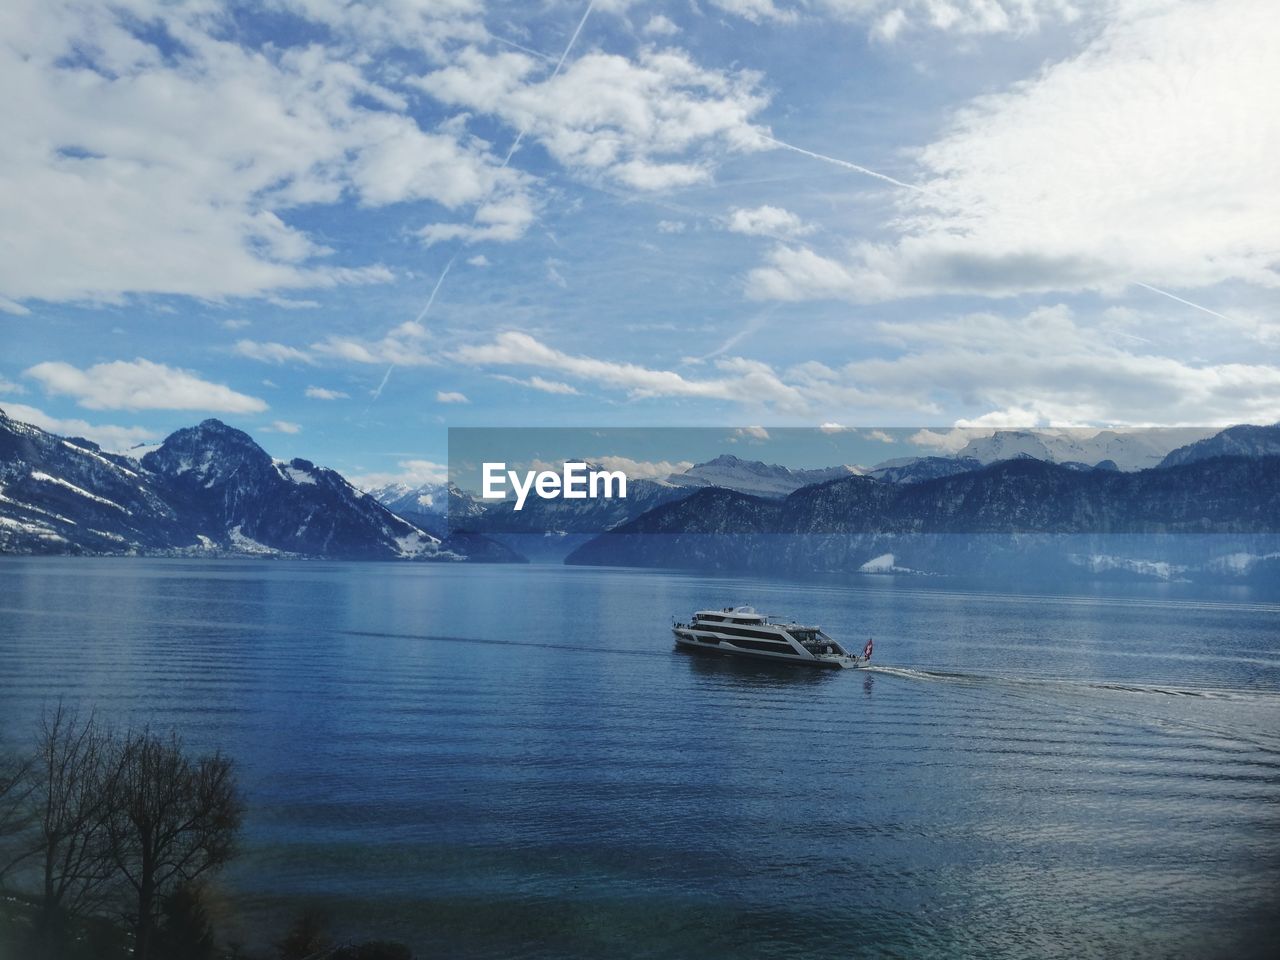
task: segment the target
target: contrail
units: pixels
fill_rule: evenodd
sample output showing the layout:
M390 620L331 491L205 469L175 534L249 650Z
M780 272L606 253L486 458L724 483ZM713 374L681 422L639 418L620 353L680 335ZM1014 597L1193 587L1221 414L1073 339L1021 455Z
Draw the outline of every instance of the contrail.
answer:
M388 367L379 385L373 393L371 399L370 404L378 400L389 379L394 367L394 363Z
M556 59L552 56L522 45L516 42L500 36L490 33L491 39L508 46L549 62L553 62Z
M589 0L587 7L558 62L552 74L552 79L558 74L568 56L594 6L594 0Z
M774 312L774 308L769 308L753 317L738 331L731 335L716 348L700 357L696 358L698 362L704 362L725 353L741 341L764 327Z
M558 75L577 40L594 6L594 0L589 0L584 12L551 74L547 79L552 80ZM500 167L506 168L519 147L526 132L527 127L519 131Z
M889 183L904 188L919 192L926 192L925 188L904 182L887 175L854 163L811 151L757 132L757 136L766 141L784 149L845 168Z
M1134 280L1133 284L1140 287L1178 302L1233 324L1238 323L1231 318L1201 305L1140 281Z
M594 0L589 0L585 10L548 79L554 79L560 72L593 9ZM435 284L427 301L414 322L419 324L429 311L445 279L456 259L456 252L446 264ZM499 169L506 169L517 150L527 129L521 129L518 133ZM493 39L550 61L550 57L494 35ZM371 404L378 399L396 364L392 363L388 368L379 386L372 395ZM473 218L473 225L479 210L479 206Z
M449 272L455 261L457 253L449 259L437 280L425 305L415 319L414 323L420 323L424 318L432 306L445 278Z
M437 280L425 305L415 319L414 323L420 323L428 313L445 278L456 260L456 253L446 264ZM396 364L392 363L388 368L380 384L372 394L370 405L378 400Z

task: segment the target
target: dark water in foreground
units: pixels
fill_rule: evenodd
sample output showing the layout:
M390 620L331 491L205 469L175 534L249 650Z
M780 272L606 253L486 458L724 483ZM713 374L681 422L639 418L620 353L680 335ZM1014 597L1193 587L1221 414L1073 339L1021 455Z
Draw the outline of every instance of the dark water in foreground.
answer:
M463 567L310 563L0 559L0 737L25 736L42 705L61 696L95 705L114 720L178 726L194 746L220 745L239 760L251 807L242 859L220 878L249 942L267 940L302 903L328 906L341 933L406 939L424 956L491 957L1268 956L1280 929L1280 605L1250 592L1196 596L1177 586L1068 598L967 592L880 578L801 584L561 567ZM671 650L669 616L740 601L821 623L840 638L876 637L876 671L817 673L726 662Z

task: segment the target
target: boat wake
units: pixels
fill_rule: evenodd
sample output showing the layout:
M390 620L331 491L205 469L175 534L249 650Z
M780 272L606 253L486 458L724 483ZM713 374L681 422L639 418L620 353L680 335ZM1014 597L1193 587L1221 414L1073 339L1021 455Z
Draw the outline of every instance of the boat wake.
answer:
M1213 688L1183 688L1160 684L1144 684L1120 681L990 674L897 667L879 664L862 666L863 671L920 682L978 685L994 684L1033 688L1072 690L1086 689L1126 693L1228 700L1255 700L1267 698L1280 698L1280 694L1262 691Z

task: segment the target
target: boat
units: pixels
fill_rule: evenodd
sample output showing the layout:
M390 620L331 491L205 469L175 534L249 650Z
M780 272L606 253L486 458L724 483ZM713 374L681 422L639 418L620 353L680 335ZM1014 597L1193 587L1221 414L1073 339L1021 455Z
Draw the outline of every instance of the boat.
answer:
M677 622L672 625L677 648L764 659L778 662L839 669L864 667L870 658L873 644L869 639L861 656L851 654L820 628L758 613L750 605L695 612L688 622Z

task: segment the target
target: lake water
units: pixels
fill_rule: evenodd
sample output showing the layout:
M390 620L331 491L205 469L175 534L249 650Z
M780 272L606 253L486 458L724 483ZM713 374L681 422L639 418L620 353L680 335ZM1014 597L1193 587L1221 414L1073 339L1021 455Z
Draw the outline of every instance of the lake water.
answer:
M237 937L260 945L305 904L325 907L340 935L405 939L423 956L477 957L1268 956L1280 931L1280 604L1256 591L1144 585L1062 598L960 590L935 583L869 576L804 583L587 568L8 558L0 561L0 736L12 742L28 733L42 706L60 697L94 706L116 722L178 727L193 747L219 746L237 758L250 806L240 860L218 878ZM855 647L875 636L875 670L814 672L705 658L671 649L670 616L739 602L817 622Z

